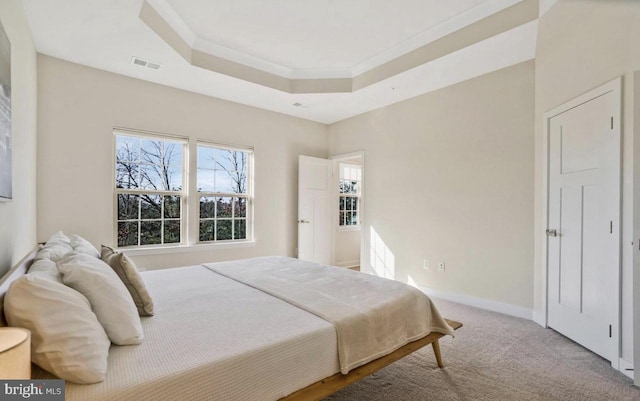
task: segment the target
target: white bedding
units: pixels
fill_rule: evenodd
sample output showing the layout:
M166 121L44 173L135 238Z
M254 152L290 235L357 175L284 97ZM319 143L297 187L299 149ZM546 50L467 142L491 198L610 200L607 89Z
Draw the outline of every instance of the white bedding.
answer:
M206 267L220 274L256 288L310 312L332 323L336 329L341 373L346 374L351 370L394 351L409 342L417 340L433 332L444 334L453 334L453 330L444 320L428 297L420 291L403 283L374 276L286 257L264 257L258 258L207 264Z
M70 401L223 400L276 400L339 371L336 334L333 326L324 320L265 293L217 274L201 266L143 272L142 276L155 302L156 316L141 318L146 340L141 345L131 346L112 346L109 355L107 376L105 382L92 385L66 384L66 400ZM46 372L34 369L34 378L51 378Z

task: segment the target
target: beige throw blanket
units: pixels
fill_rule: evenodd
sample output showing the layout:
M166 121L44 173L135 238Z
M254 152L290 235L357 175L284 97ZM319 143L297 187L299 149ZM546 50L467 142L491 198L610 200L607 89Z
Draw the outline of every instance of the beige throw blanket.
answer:
M337 331L338 350L341 372L345 375L351 370L389 353L412 341L419 339L433 332L453 335L453 330L444 320L428 297L419 290L399 282L352 271L284 257L266 257L235 261L207 264L203 266L217 273L260 290L316 315L333 324Z

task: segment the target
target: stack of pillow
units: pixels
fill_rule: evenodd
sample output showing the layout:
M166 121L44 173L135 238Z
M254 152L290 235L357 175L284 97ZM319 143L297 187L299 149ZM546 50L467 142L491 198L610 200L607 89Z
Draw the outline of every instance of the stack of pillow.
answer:
M32 361L44 369L69 382L88 384L104 381L107 369L108 351L111 343L118 345L139 345L144 338L140 316L153 316L153 302L133 262L125 255L103 245L101 254L91 243L76 235L67 236L60 231L52 236L39 251L27 274L14 282L5 296L5 314L9 325L29 329L32 334Z

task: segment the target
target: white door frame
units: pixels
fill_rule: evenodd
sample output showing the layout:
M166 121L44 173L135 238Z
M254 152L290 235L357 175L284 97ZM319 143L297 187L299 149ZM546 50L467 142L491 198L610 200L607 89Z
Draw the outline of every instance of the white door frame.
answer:
M360 157L361 163L361 190L359 204L360 232L360 264L362 264L364 252L364 234L363 229L365 225L365 218L364 211L366 206L365 203L365 197L366 185L364 184L366 171L365 164L365 151L357 151L353 152L340 154L329 157L329 159L336 162ZM337 214L338 212L334 205L331 210L333 210L332 214L332 222L331 255L333 265L335 265L335 237L337 229ZM333 185L332 199L337 198L337 185ZM337 183L339 177L334 177L334 183Z
M543 199L541 232L534 235L543 237L541 254L544 265L542 272L542 288L544 296L542 298L542 315L534 315L534 320L544 327L548 327L548 238L544 232L549 226L549 163L550 141L550 119L570 109L574 108L595 98L610 92L614 92L617 111L613 121L614 132L621 141L622 95L622 76L612 80L545 113L543 117L543 140L542 147L543 151L542 176L543 182L542 191ZM620 298L622 294L618 285L616 294L611 295L618 299L617 317L613 320L618 324L613 331L613 339L617 343L618 355L611 363L615 369L619 369L619 363L621 336L620 326L621 308ZM617 281L620 282L621 274L621 239L619 242ZM619 167L619 176L617 185L620 203L622 199L621 186L622 163ZM618 207L618 223L615 228L619 233L619 238L621 238L621 207ZM620 161L622 149L620 146Z

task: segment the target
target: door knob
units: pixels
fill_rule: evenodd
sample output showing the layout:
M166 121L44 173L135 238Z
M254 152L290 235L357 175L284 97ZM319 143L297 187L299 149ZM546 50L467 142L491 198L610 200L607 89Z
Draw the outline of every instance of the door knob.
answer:
M297 223L304 224L310 223L310 221L305 219L301 219L297 221L299 222Z
M558 235L557 230L555 229L547 229L546 231L546 235L550 237L557 237Z

